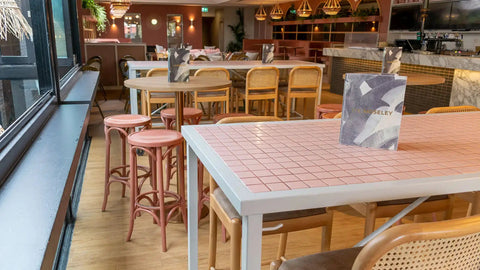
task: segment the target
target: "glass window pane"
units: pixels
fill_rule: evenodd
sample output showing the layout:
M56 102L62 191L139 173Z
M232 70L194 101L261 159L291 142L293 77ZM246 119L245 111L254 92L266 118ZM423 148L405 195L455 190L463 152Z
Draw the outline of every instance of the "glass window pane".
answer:
M65 30L65 26L63 0L52 0L52 8L54 20L55 41L56 45L57 58L68 58L67 48L67 44Z
M137 13L126 13L124 17L124 32L125 38L131 39L132 42L141 42L142 40L142 31L141 18L141 14Z

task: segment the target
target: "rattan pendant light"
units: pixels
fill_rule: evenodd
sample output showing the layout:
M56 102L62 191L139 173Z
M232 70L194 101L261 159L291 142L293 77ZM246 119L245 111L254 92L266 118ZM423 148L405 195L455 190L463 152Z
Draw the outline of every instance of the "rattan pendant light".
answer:
M303 0L301 4L297 10L297 16L302 17L309 17L312 13L312 9L308 1L309 0Z
M282 18L283 16L283 11L280 7L278 3L278 1L273 8L270 13L270 17L273 19L277 20Z
M267 17L266 11L265 10L262 4L257 11L255 15L255 18L259 21L265 21Z
M338 13L341 9L341 7L338 0L327 0L322 9L325 14L333 16L334 15L338 14Z
M21 41L24 35L28 38L32 38L32 29L31 27L23 15L15 0L0 0L0 40L7 40L8 33L10 33Z

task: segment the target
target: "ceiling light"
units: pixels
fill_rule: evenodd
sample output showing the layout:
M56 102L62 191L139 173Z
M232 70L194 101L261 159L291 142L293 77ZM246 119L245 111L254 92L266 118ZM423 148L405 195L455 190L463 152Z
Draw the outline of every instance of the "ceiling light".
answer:
M110 2L110 13L112 16L112 18L122 18L128 10L131 4L131 0L115 0Z
M262 4L257 11L255 15L255 17L258 21L262 21L266 20L267 16L266 12Z
M303 0L301 4L297 10L297 16L302 17L309 17L312 13L312 9L308 1L309 0Z
M280 7L278 3L277 2L270 13L271 18L277 20L282 18L283 16L283 11Z
M336 15L341 9L341 7L338 1L339 0L327 0L322 9L325 14L330 15Z

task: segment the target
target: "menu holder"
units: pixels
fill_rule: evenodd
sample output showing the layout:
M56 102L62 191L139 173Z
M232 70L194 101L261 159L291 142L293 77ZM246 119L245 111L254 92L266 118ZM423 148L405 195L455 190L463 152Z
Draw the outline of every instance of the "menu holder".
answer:
M382 65L382 73L394 74L398 74L400 70L401 61L400 61L402 54L402 47L385 47L384 50Z
M262 64L272 63L274 59L274 44L263 44L262 47Z
M169 49L168 62L168 82L187 82L189 79L189 67L190 51L182 48L183 49Z
M407 77L393 74L373 74L347 73L345 79L340 136L339 140L341 144L392 150L397 150L404 100Z

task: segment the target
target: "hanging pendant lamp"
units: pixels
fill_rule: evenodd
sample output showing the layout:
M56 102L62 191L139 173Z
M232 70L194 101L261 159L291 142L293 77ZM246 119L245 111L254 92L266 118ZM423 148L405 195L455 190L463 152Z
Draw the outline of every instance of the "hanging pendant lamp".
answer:
M265 10L262 4L257 11L255 15L255 18L259 21L265 21L267 17L266 11Z
M333 16L334 15L338 14L338 13L341 9L341 7L338 1L339 0L327 0L322 9L325 14Z
M302 17L309 17L312 13L312 9L308 1L309 0L303 0L301 4L297 10L297 16Z
M110 15L111 13L113 19L118 19L123 17L128 10L131 5L131 0L115 0L110 2Z
M273 19L277 20L282 18L283 16L283 11L280 7L278 3L277 2L270 13L270 17Z

